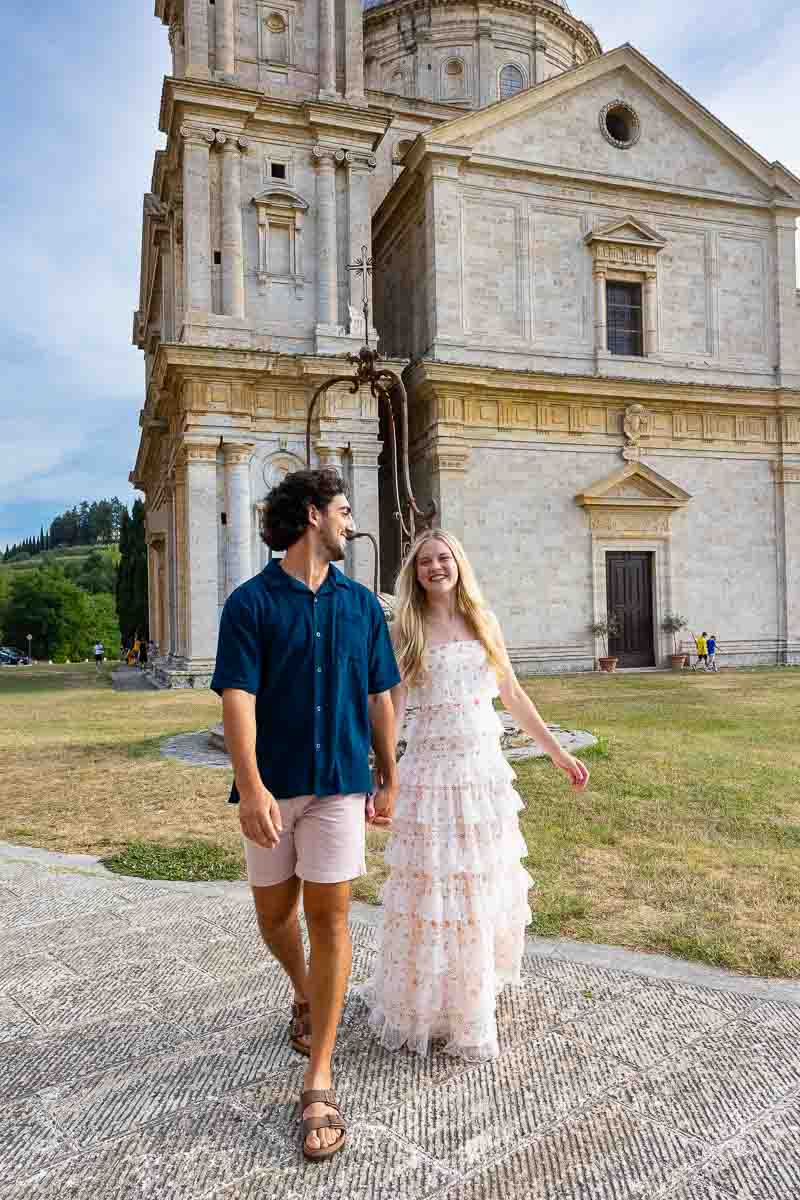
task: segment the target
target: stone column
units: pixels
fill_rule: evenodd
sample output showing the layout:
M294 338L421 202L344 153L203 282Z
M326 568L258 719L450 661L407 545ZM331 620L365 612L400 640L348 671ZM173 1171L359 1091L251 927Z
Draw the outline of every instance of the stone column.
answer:
M372 445L350 446L350 497L357 529L373 533L380 547L379 489L378 484L378 458L380 446L376 439ZM352 543L352 557L348 573L358 581L372 590L374 583L374 551L369 539L363 538Z
M182 21L176 20L169 26L169 39L173 64L173 76L180 78L185 75L186 65L186 57L184 39L184 29Z
M773 465L777 495L776 502L779 595L778 600L778 637L781 648L780 660L791 665L800 665L800 458L788 462L783 461Z
M658 326L658 304L657 275L654 271L646 273L643 288L643 348L645 355L657 354L659 349Z
M162 616L163 609L161 560L162 558L165 536L162 532L151 536L148 546L148 607L150 639L158 645L160 654L164 635Z
M217 71L226 76L235 76L235 23L234 0L222 0L217 6L216 59Z
M488 21L479 21L478 28L478 98L480 108L486 107L498 98L496 84L495 73L494 50L492 36L492 22Z
M184 140L183 159L183 223L184 307L187 317L191 310L208 313L211 307L209 153L214 136L210 130L185 125L180 130Z
M222 264L222 308L224 314L243 319L245 315L243 220L241 198L241 173L240 150L246 149L248 144L245 138L235 139L221 132L215 136L222 147L222 225L221 242Z
M348 151L345 155L348 186L348 263L352 264L359 260L365 247L369 258L371 250L370 172L376 167L375 155ZM363 308L363 278L359 272L349 271L349 335L363 339L365 335ZM371 326L374 320L372 300L372 281L370 276L367 282Z
M440 444L432 448L429 454L432 483L432 497L437 505L436 524L450 531L466 546L463 499L471 453L469 446Z
M177 530L185 548L185 567L181 597L185 608L185 639L183 650L185 657L196 664L212 663L215 658L218 628L218 527L217 492L217 442L184 442L183 451L183 468L185 475L185 510L183 526Z
M345 0L345 98L349 103L361 104L365 103L364 76L363 17L362 0Z
M227 554L225 588L226 599L233 590L252 576L251 546L252 538L251 518L250 463L255 443L238 443L225 441L223 445L224 468L225 506L227 525Z
M184 16L183 20L185 48L185 75L190 78L209 79L209 41L208 18L208 0L184 0Z
M173 577L174 631L171 654L174 658L181 659L187 652L187 588L186 503L186 465L180 462L175 465L173 499L173 533L174 543Z
M313 152L317 165L317 248L318 290L317 323L325 332L338 333L338 281L335 172L337 152L327 147L315 146Z
M594 289L594 316L595 350L601 353L607 352L608 348L607 313L606 277L605 271L595 270L593 277Z
M336 85L335 0L320 0L319 17L319 99L338 99L338 94Z

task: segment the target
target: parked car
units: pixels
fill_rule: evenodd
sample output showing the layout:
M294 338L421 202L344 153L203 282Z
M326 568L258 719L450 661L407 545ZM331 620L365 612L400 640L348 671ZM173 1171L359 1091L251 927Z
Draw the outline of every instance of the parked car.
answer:
M31 661L27 654L11 647L4 646L0 646L0 665L20 665L29 664Z

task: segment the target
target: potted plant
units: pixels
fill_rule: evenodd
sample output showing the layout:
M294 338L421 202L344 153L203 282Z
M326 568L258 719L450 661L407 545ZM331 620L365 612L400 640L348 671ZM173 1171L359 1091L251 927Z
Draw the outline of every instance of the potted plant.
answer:
M686 655L679 651L678 634L687 627L687 619L679 614L675 613L667 613L661 624L662 631L671 634L673 641L673 653L670 658L672 670L681 670L686 663Z
M608 613L605 619L594 622L589 626L589 631L593 636L601 638L605 651L605 655L598 657L598 663L601 671L614 672L618 659L608 654L608 637L617 637L621 632L620 622L616 614Z

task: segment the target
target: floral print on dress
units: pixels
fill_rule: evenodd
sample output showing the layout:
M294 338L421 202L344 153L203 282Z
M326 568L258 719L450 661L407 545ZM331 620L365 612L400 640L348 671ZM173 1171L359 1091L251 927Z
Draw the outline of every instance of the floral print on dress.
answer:
M519 862L528 852L517 821L522 804L513 785L515 774L503 756L500 740L502 725L492 703L498 692L495 676L479 641L459 641L433 647L426 653L424 678L409 691L409 707L415 710L407 735L407 749L399 765L399 795L385 857L391 872L382 892L384 915L383 937L373 977L358 989L370 1007L369 1027L390 1051L404 1046L425 1055L432 1040L444 1039L444 1051L475 1061L497 1056L496 997L506 984L519 984L526 925L532 920L527 896L533 881Z

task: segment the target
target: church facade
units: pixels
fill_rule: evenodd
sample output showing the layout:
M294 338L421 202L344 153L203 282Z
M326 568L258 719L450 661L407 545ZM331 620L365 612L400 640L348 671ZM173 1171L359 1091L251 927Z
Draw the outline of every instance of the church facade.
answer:
M718 637L722 664L800 662L800 310L796 244L800 181L778 163L768 163L630 45L604 54L594 31L554 0L501 0L493 5L394 0L362 9L358 0L157 0L157 14L169 28L174 70L164 83L160 128L166 135L144 203L141 290L133 337L146 356L146 394L133 483L146 494L152 636L158 645L157 677L174 686L204 686L211 675L220 609L230 591L264 565L266 552L258 536L259 508L270 485L305 462L306 413L313 393L369 337L391 369L403 373L409 398L411 475L418 500L437 504L439 522L462 538L503 627L516 666L525 671L591 671L603 649L588 627L611 612L622 628L610 647L625 667L661 665L673 649L662 620L675 610ZM312 463L335 463L345 475L359 526L379 536L381 588L391 592L401 550L383 421L370 391L339 386L326 393L312 423ZM370 330L366 329L356 263L366 245L374 261ZM346 570L371 585L373 552L365 539L351 546Z

